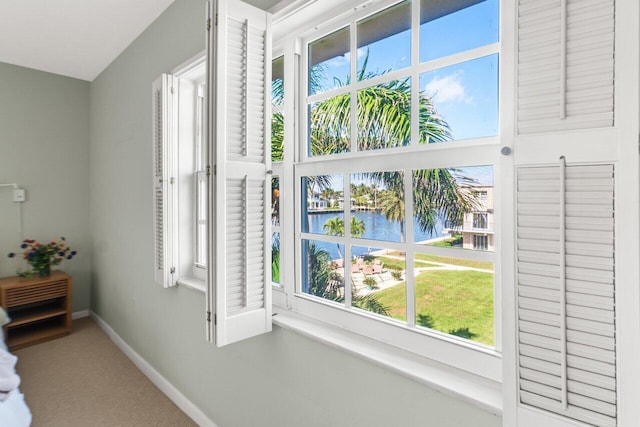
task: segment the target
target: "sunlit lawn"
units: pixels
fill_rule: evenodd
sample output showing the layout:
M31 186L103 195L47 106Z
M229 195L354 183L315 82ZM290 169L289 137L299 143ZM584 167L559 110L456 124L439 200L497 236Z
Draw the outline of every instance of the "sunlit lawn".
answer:
M423 261L428 262L443 263L453 265L492 270L493 270L493 263L489 262L447 257L440 256L428 254L423 254L417 253L415 256L416 261ZM405 257L398 252L391 252L386 255L393 256L400 256ZM420 263L416 263L416 267L421 267Z
M447 333L450 333L493 346L493 274L468 270L460 271L435 270L420 273L416 278L416 324ZM375 293L379 300L388 310L391 316L400 320L406 320L405 299L405 282Z

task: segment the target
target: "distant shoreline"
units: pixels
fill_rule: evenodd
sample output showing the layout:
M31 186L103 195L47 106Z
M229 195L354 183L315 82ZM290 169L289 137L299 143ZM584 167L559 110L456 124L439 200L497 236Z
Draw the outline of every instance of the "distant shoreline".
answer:
M345 209L339 208L329 208L325 209L308 209L307 212L309 214L333 213L343 213ZM380 212L382 208L354 207L349 211L354 212L362 211L367 212Z

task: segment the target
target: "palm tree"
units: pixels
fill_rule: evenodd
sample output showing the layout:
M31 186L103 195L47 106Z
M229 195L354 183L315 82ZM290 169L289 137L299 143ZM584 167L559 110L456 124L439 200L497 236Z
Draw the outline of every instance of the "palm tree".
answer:
M404 233L405 217L405 208L404 191L395 187L394 189L386 190L379 195L379 206L383 215L390 221L398 222L400 225L400 234L401 242L405 241Z
M325 229L325 234L329 235L338 236L344 236L345 232L344 221L341 217L335 217L327 220L323 226L324 231ZM362 236L365 232L365 228L364 221L358 220L355 216L351 216L350 224L351 232L352 236L357 238ZM337 247L340 259L344 259L343 253L340 248L340 244L338 242Z
M344 297L338 293L338 288L344 286L344 278L331 270L330 263L330 255L326 250L319 248L313 243L309 243L307 252L308 260L308 267L307 292L312 295L342 303L344 302ZM389 316L388 308L380 302L375 294L371 293L366 295L352 295L352 306L360 308L380 315Z
M357 130L359 151L408 145L411 135L411 121L410 102L411 86L408 78L403 80L394 80L357 91ZM446 169L414 170L413 181L414 210L420 228L427 233L433 231L438 217L444 217L447 226L454 228L461 225L464 213L472 211L477 204L472 192L464 191L450 171ZM311 110L311 151L315 154L331 154L349 151L349 144L351 107L350 94L346 93L318 103ZM443 142L451 139L449 124L438 114L431 97L421 94L419 101L419 144L426 144ZM404 210L399 210L398 198L404 195L401 173L393 172L382 172L363 175L395 194L395 206L392 210L392 195L387 196L387 213L393 216L387 218L401 223L401 229L404 230ZM376 76L366 70L368 54L358 75L358 80ZM349 85L348 77L344 83L338 81L339 85Z

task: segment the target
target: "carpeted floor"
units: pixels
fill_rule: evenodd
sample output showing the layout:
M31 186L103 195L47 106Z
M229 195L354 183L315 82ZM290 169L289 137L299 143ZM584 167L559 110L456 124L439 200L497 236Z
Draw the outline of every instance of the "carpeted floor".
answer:
M33 414L32 427L142 427L146 426L161 427L196 426L194 422L189 418L149 381L110 340L90 318L83 318L73 322L73 332L68 336L15 351L18 358L17 370L22 379L21 389Z

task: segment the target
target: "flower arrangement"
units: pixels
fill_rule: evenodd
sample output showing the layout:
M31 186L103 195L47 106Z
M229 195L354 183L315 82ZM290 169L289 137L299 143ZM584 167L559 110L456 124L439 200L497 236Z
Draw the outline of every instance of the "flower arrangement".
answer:
M51 265L59 265L65 259L71 260L78 252L71 249L66 243L66 239L62 237L57 241L43 244L32 239L25 239L19 247L23 250L22 255L31 267L31 271L20 273L17 273L22 276L31 277L36 275L43 276L49 276ZM12 252L7 255L11 258L16 257L18 253Z

